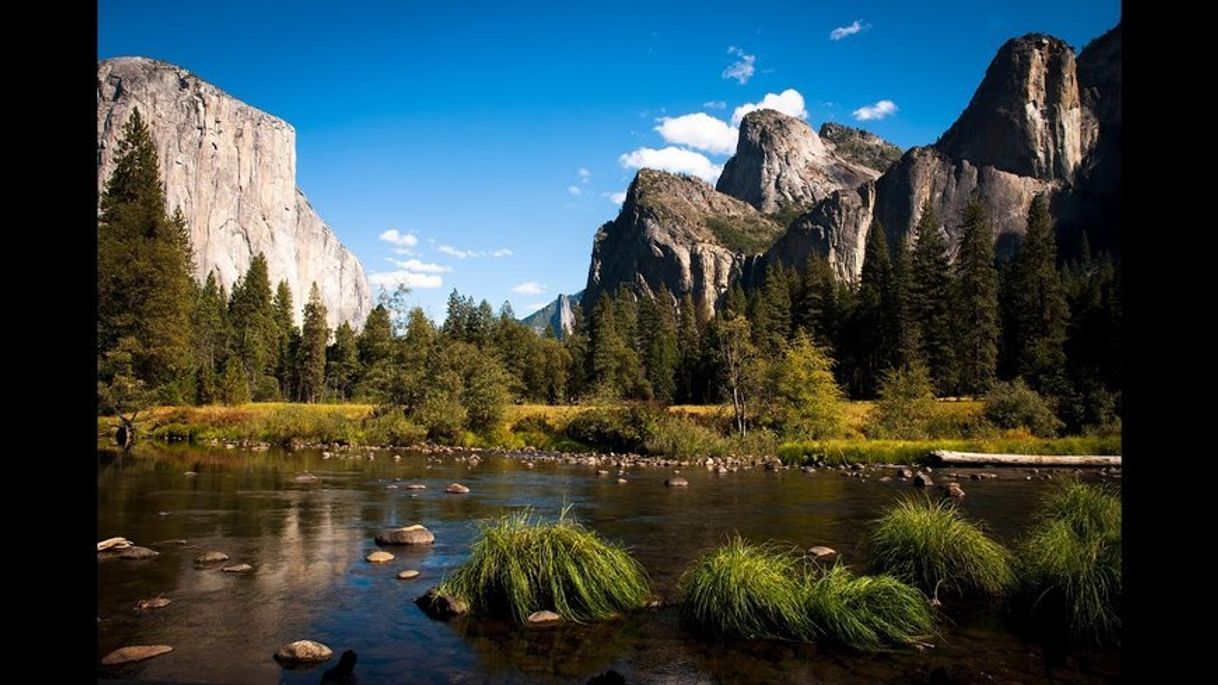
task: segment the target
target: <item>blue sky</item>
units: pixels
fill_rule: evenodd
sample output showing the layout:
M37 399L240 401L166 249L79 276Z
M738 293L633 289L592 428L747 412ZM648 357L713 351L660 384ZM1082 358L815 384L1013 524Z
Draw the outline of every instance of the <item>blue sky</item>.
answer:
M615 196L627 187L637 165L664 166L713 179L734 139L733 119L742 105L763 103L805 117L815 129L828 119L866 128L903 147L933 143L966 106L996 50L1009 38L1033 31L1059 36L1078 49L1120 21L1120 1L928 2L618 2L610 3L392 2L163 2L100 0L98 58L140 54L178 64L242 100L288 121L297 129L298 185L377 282L414 282L413 299L437 319L452 287L497 306L509 299L519 316L585 284L594 231L618 213Z

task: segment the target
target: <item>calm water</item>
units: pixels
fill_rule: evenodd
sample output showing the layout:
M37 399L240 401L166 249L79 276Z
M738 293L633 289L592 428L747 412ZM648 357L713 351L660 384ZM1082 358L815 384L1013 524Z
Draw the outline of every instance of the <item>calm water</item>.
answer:
M429 619L412 602L464 559L479 520L526 507L554 517L565 503L584 524L631 548L651 575L656 594L674 599L680 573L700 552L723 542L730 531L755 540L771 539L837 548L847 563L863 564L862 540L880 506L915 489L907 483L844 478L838 472L744 471L718 476L693 466L681 469L689 488L664 488L670 468L631 468L626 485L596 474L596 467L539 463L529 470L518 460L488 456L478 465L403 452L398 464L384 451L373 460L323 460L320 453L142 447L136 455L98 451L98 540L118 535L162 552L150 561L98 560L98 658L125 644L168 644L175 652L141 663L99 670L98 677L209 683L317 683L345 648L358 652L358 683L581 683L612 668L632 683L794 682L803 683L929 683L933 669L943 666L957 683L1116 682L1120 675L1116 651L1055 656L1003 629L992 608L948 602L942 633L931 650L866 655L773 643L715 644L693 639L677 625L676 608L648 611L611 624L529 631L497 622L462 620L446 623ZM997 537L1009 542L1026 525L1037 495L1047 485L1007 470L999 480L964 481L966 514L987 523ZM364 562L379 529L422 523L437 536L429 549L392 548L396 560L376 565ZM335 659L311 671L284 670L271 658L279 645L298 639L315 639L335 649ZM208 550L224 551L234 563L250 563L255 571L244 576L194 568L193 558ZM167 608L135 612L136 601L161 595L173 601ZM443 487L456 480L472 488L468 495L446 495ZM293 476L307 469L322 479L314 484L294 483ZM397 580L397 572L410 568L423 572L414 580ZM411 482L427 484L423 492L404 489Z

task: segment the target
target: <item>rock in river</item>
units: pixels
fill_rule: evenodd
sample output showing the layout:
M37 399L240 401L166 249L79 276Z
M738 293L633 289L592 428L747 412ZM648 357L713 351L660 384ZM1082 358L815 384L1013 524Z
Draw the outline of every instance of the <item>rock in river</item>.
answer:
M443 619L464 614L470 610L468 604L462 599L447 595L440 594L433 588L416 600L416 603L429 617Z
M682 477L676 476L678 477L674 477L666 479L665 484L668 487L684 487L688 486L688 481Z
M838 553L833 549L829 547L820 545L809 548L808 553L814 560L821 561L827 561L836 557Z
M424 526L417 524L401 528L383 531L376 536L376 543L382 545L415 545L434 544L435 536Z
M421 490L426 489L427 486L423 484L408 484L406 487L407 490Z
M920 487L932 487L934 484L930 476L924 473L916 473L913 478L913 485Z
M120 648L106 655L100 662L104 665L119 665L148 659L174 651L172 647L165 645L137 645Z
M162 608L169 605L172 601L170 599L162 597L155 597L157 598L140 600L136 605L136 609L141 611Z
M562 620L560 615L554 612L546 610L542 610L533 613L528 616L526 620L529 625L548 625L558 623Z
M101 552L112 549L124 549L133 545L130 541L122 537L112 537L97 543L97 552Z
M333 652L328 646L312 640L299 640L281 646L274 656L276 661L286 664L310 664L319 663L329 660L332 656Z
M208 551L194 560L195 564L203 565L220 563L228 560L229 556L223 552L215 551Z
M402 570L397 576L398 579L406 580L416 578L421 574L418 570Z
M383 551L378 550L371 553L366 557L366 561L373 563L383 563L391 561L395 558L393 554Z
M254 568L250 565L245 563L232 565L221 567L221 572L236 573L240 574L251 572Z
M154 558L160 555L159 553L146 547L136 546L131 546L121 550L118 554L119 558L130 560L141 560Z
M446 487L445 492L453 494L465 494L470 492L469 488L459 483L453 483Z

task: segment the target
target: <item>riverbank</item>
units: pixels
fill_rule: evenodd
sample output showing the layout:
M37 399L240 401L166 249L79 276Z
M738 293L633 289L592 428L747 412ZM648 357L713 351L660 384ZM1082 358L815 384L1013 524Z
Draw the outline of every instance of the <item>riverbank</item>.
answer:
M926 461L933 450L1043 455L1121 454L1120 436L1108 435L1037 438L1020 431L976 430L982 403L970 401L941 401L938 408L955 423L976 434L911 440L878 440L865 437L863 430L875 405L869 402L850 402L845 406L846 437L831 440L784 442L760 430L743 439L727 433L723 427L731 421L725 409L718 406L633 407L586 405L514 405L509 407L502 425L490 434L465 433L454 444L436 445L427 441L426 431L396 415L377 415L373 404L339 404L252 403L236 406L162 407L144 411L137 423L142 440L262 449L272 446L334 450L411 448L426 452L442 452L454 448L537 452L559 458L614 454L632 459L664 459L689 464L708 458L758 464L778 458L786 465L870 463L911 464ZM117 426L115 417L98 417L99 440L109 437Z

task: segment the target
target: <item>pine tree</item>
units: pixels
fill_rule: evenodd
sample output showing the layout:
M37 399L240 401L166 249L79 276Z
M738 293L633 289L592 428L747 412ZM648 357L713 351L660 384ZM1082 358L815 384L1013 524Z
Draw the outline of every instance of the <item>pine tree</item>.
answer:
M284 398L294 398L298 396L294 381L298 365L293 352L300 345L295 339L301 334L294 321L294 310L291 290L286 280L280 280L272 303L274 314L275 327L278 340L276 356L275 375Z
M648 381L655 399L664 403L670 403L674 400L676 381L676 374L680 359L676 321L673 308L673 296L666 286L662 286L654 301L645 297L640 303L640 319L642 319L643 301L647 301L650 323L640 328L645 341L644 356L644 364Z
M168 216L159 173L159 160L148 129L137 108L126 122L116 151L115 166L101 197L101 213L98 219L98 360L126 338L125 354L131 354L131 376L145 384L148 389L160 392L162 400L180 402L182 382L191 380L192 344L190 321L195 305L195 285L192 279L192 257L186 221L179 210Z
M944 236L933 208L926 202L915 230L916 240L913 253L910 299L911 313L918 329L921 353L934 386L941 395L955 387L955 360L953 352L951 294L953 290L951 265Z
M335 342L327 349L327 382L335 396L341 401L346 401L352 397L360 375L360 363L358 353L357 336L349 323L344 321L335 331Z
M896 327L893 315L894 298L892 265L883 227L876 220L868 232L855 310L852 317L850 346L853 352L854 394L861 397L873 398L881 372L892 366L893 352L898 344Z
M372 398L385 399L394 383L392 363L395 347L391 314L385 305L379 304L369 313L357 342L360 362L363 372L359 393Z
M263 389L268 388L267 379L274 380L278 357L280 338L266 260L264 254L260 253L254 256L246 273L234 286L229 305L229 315L233 332L233 351L243 366L249 387L255 388L254 399L262 401L275 398L267 396Z
M701 343L698 319L691 294L687 293L681 298L680 304L677 341L679 359L675 391L677 402L693 403L697 394L695 380L699 372L701 357Z
M251 397L249 380L242 363L240 359L231 355L225 362L221 380L220 392L222 401L228 405L237 405L249 402Z
M1036 196L1029 210L1027 230L1022 244L1012 263L1006 296L1008 354L1015 372L1022 376L1033 389L1041 393L1056 394L1062 391L1065 380L1065 344L1069 314L1063 288L1056 264L1056 251L1054 231L1044 196Z
M467 312L467 304L455 288L450 294L447 302L446 317L442 329L444 334L452 340L464 340L469 316Z
M304 320L299 344L298 361L298 396L307 403L318 402L323 396L326 376L326 348L330 333L326 318L327 312L318 287L315 281L311 287L309 299L304 310Z
M958 252L954 293L954 329L955 353L958 372L957 388L960 393L976 395L988 391L995 380L999 331L998 292L998 278L994 260L993 233L984 209L975 199L965 209L962 234Z
M892 256L891 280L886 294L885 317L892 322L893 334L893 347L888 356L887 369L904 368L916 363L921 364L920 332L913 315L912 298L912 268L910 250L907 240L900 240Z
M776 262L767 269L763 287L758 291L753 320L753 331L754 339L761 353L767 355L777 355L791 335L791 282L790 275L781 262Z
M840 309L837 279L827 259L815 252L810 252L800 280L799 296L796 301L793 322L796 329L805 332L819 344L831 348L837 342L840 317Z

